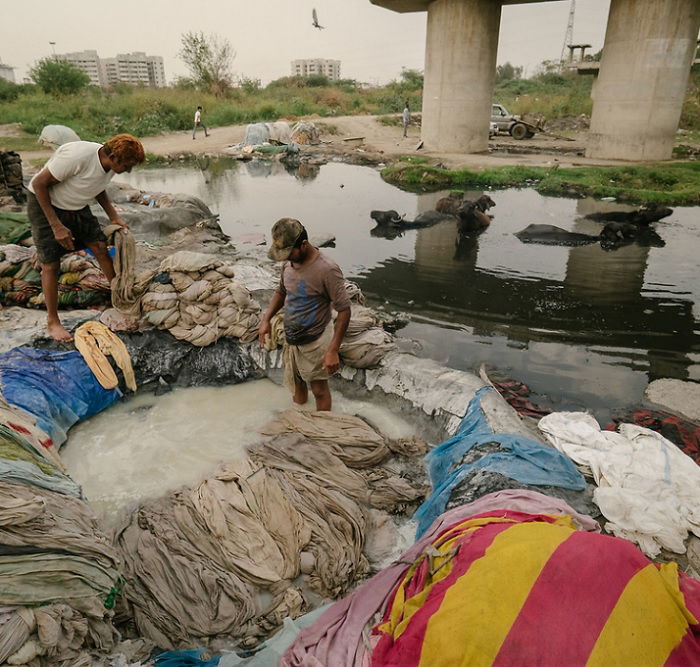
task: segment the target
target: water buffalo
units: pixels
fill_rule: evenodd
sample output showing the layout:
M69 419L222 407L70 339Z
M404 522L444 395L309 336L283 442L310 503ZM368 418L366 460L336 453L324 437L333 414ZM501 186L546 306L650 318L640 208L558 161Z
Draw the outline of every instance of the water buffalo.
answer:
M613 222L628 223L645 226L664 218L672 214L673 210L669 208L661 206L655 203L650 203L642 206L638 209L633 211L616 211L600 213L592 213L585 216L586 219L602 222Z

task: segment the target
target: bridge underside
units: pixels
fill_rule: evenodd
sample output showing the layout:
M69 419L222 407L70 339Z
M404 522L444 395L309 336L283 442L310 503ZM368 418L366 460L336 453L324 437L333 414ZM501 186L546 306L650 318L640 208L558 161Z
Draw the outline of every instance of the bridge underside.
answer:
M587 153L589 157L632 160L661 160L670 158L700 27L700 2L696 0L611 0L600 72L593 90L593 108ZM486 150L494 84L501 6L547 0L370 0L375 4L397 12L428 11L421 136L427 149L445 152L478 152Z

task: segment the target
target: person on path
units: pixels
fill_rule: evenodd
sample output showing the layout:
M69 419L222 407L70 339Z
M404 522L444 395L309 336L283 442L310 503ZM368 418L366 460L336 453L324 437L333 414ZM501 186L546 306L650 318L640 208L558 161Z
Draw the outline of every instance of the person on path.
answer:
M350 320L351 306L342 272L338 265L309 242L307 231L299 221L291 218L282 218L272 227L272 244L268 254L271 259L284 262L279 285L263 318L258 331L259 343L263 345L271 330L270 319L284 306L284 325L286 344L284 350L285 383L293 393L293 401L301 406L308 401L308 384L316 400L316 411L331 411L332 401L327 379L339 369L339 350ZM335 325L331 325L331 305L337 312Z
M40 172L33 177L28 187L28 215L41 269L41 280L47 314L47 328L50 336L59 342L70 342L73 336L62 326L58 313L58 282L60 259L63 255L86 247L93 253L108 281L116 277L112 261L107 251L106 238L89 205L96 199L112 223L119 225L128 233L128 226L119 216L107 196L106 187L114 175L131 171L132 167L144 161L145 155L141 142L129 134L118 134L103 144L84 141L70 142L59 147Z
M198 106L194 116L194 125L192 139L195 139L196 132L199 127L203 128L205 133L205 137L208 137L209 135L207 128L204 124L201 119L202 107Z
M410 123L410 114L409 103L406 99L402 115L403 133L403 138L407 137L407 130Z

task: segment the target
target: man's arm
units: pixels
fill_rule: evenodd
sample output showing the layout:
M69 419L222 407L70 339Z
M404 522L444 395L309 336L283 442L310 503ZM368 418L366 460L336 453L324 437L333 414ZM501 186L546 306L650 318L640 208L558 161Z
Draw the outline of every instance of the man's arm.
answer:
M340 364L339 355L339 349L348 327L352 310L349 307L348 309L338 312L335 323L333 337L327 351L324 356L323 363L323 367L330 376L338 370Z
M99 205L102 207L112 224L120 225L125 233L127 233L128 227L127 223L122 220L110 201L105 191L101 191L95 198Z
M271 333L271 326L270 321L275 314L281 309L284 304L286 297L280 291L276 291L273 296L267 310L263 316L258 331L258 340L261 346L265 344L265 337Z
M45 166L33 180L34 193L39 204L53 232L55 239L61 246L70 251L74 250L74 238L70 230L64 225L60 221L51 203L49 192L49 188L61 182L56 179Z

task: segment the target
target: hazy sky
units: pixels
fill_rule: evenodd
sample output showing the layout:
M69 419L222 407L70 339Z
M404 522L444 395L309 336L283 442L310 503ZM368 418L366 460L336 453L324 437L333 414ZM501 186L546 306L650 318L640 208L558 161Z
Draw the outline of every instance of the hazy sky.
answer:
M50 41L55 41L57 53L95 49L101 57L111 57L119 53L138 51L163 56L168 81L187 72L178 55L181 34L187 31L214 33L229 40L237 53L232 67L236 74L268 81L290 74L290 61L299 58L327 58L341 60L341 76L371 83L384 83L399 76L402 67L423 69L424 59L426 13L400 14L372 5L368 0L197 0L177 3L172 0L19 0L0 0L0 61L15 67L15 78L19 83L36 60L51 54ZM530 75L543 59L559 59L563 44L570 4L569 0L503 7L497 62L524 65ZM578 0L573 40L578 43L592 43L594 52L602 47L610 0ZM315 6L323 31L311 26L311 11Z

